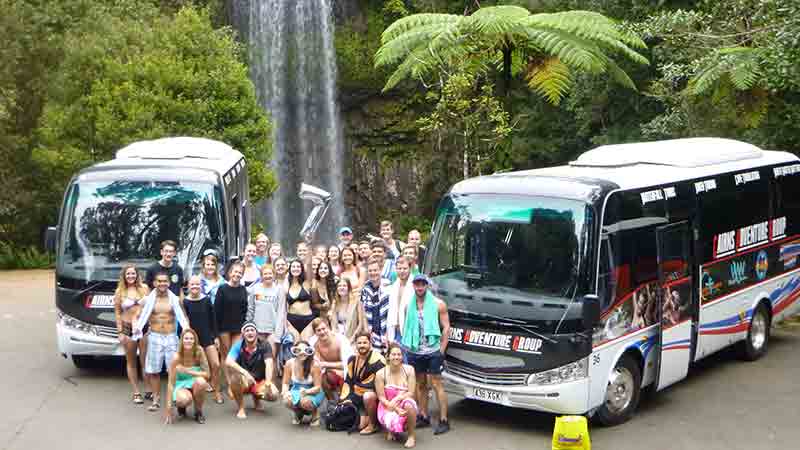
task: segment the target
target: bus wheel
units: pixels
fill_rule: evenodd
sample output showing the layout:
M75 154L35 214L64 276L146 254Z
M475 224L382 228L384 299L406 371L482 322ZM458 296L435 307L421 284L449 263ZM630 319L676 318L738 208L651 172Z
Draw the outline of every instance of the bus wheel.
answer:
M743 359L749 361L754 361L762 357L767 352L770 335L770 319L767 307L761 302L754 312L752 316L746 340L740 344L740 352Z
M86 369L91 368L94 361L94 359L92 356L84 355L72 355L71 359L75 367L79 369Z
M595 416L599 423L608 426L614 426L625 422L630 419L638 406L641 393L641 369L635 360L630 355L624 355L618 362L610 375L604 404L599 408Z

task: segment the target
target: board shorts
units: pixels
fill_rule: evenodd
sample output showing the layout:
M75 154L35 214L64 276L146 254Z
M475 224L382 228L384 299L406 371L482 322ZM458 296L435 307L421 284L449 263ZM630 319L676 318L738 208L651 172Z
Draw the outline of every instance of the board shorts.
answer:
M438 350L429 354L417 354L409 351L407 355L408 359L408 363L415 369L415 373L420 374L440 375L443 370L443 364L444 360L441 351Z
M148 342L146 359L145 364L145 373L150 374L160 374L164 367L168 368L178 349L178 344L179 338L175 333L167 334L156 333L151 331L148 336Z

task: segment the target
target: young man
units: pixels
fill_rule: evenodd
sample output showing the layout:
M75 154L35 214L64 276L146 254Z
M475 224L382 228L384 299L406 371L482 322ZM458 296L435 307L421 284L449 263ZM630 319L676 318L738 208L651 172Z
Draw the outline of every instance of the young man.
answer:
M178 349L178 342L177 327L179 323L182 329L189 329L189 323L182 308L180 298L170 291L170 274L163 270L153 276L155 288L144 300L144 306L133 328L133 340L139 340L142 336L142 329L149 324L149 331L147 343L147 351L144 371L146 379L154 393L152 403L148 409L153 412L160 408L160 374L163 368L170 365Z
M231 385L232 391L238 407L236 418L245 419L244 398L245 394L252 394L255 410L262 410L261 400L276 401L279 395L278 389L273 382L274 370L271 345L268 341L259 337L255 323L246 321L241 328L242 337L233 344L226 360L226 368Z
M405 322L406 311L409 303L414 295L414 289L410 280L412 262L405 256L401 256L396 263L396 272L398 276L397 280L389 286L389 306L387 322L388 330L388 341L401 342L403 329ZM412 247L407 246L404 250L404 252Z
M386 258L387 248L382 240L375 240L370 244L371 254L370 260L374 258L378 258L381 269L381 276L384 280L384 284L390 284L396 280L397 275L395 269L395 259Z
M343 334L331 331L328 321L319 317L312 320L311 325L314 335L310 340L309 344L314 347L317 361L322 373L322 386L326 396L330 400L334 400L336 394L340 392L344 383L344 376L348 359L353 353L351 345Z
M441 378L450 328L449 319L446 304L430 292L426 275L419 274L412 279L415 293L414 299L408 306L403 332L402 345L407 351L408 363L414 367L417 378L417 396L420 414L417 420L417 427L430 426L428 407L428 388L432 384L440 410L440 419L433 433L437 435L450 430L447 414L447 398Z
M258 266L262 266L267 263L268 259L268 248L270 244L269 238L263 233L259 233L255 238L256 254L253 259Z
M415 247L410 245L406 245L402 251L403 256L409 260L411 276L415 276L420 273L418 257L418 249Z
M381 263L379 258L373 256L369 261L367 269L368 279L361 291L361 301L364 307L366 320L371 333L372 347L381 352L385 348L388 342L388 336L387 332L388 326L389 296L389 292L381 277Z
M146 272L145 282L151 289L155 289L154 281L156 274L162 271L168 273L169 285L169 291L183 299L182 287L185 285L184 272L174 259L176 255L177 245L175 241L170 240L166 240L160 243L160 251L161 259L149 267Z
M422 243L421 233L418 230L414 229L409 231L407 239L407 246L412 246L416 247L418 255L418 262L423 262L426 254L426 247Z
M372 349L369 332L359 332L355 338L356 354L348 359L346 367L346 376L340 397L343 402L351 402L358 409L361 416L359 427L361 434L371 434L378 431L377 412L378 399L375 390L375 374L385 366L385 361L382 355Z
M358 243L358 254L362 265L366 270L366 266L372 254L371 249L370 242L365 240Z
M401 255L401 251L405 244L393 238L393 225L391 221L385 220L380 223L380 236L388 249L386 253L386 258L393 260Z
M338 245L340 250L345 249L343 248L349 247L353 239L353 235L351 227L341 227L339 231L339 235L340 239Z

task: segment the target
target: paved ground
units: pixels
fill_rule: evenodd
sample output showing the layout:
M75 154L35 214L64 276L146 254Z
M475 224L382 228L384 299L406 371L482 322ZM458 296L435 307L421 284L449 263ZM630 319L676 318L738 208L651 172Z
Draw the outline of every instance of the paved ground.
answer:
M129 403L129 389L120 364L111 363L93 371L81 371L56 354L52 273L43 272L0 272L0 386L5 391L0 397L0 449L85 449L140 450L157 446L161 449L288 448L358 449L373 448L396 449L401 446L383 441L379 435L364 437L291 427L284 408L273 407L263 414L252 413L247 421L236 421L230 401L221 406L209 404L207 425L200 426L188 421L169 427L160 424L160 416ZM691 377L665 392L644 400L638 415L627 424L611 429L592 428L593 449L636 449L667 450L686 449L720 450L795 449L800 441L800 355L800 325L790 325L774 333L769 356L756 363L739 362L728 353L718 354L694 369ZM453 430L447 435L434 437L429 429L420 433L418 448L499 450L506 449L548 449L554 420L553 416L504 408L454 398L450 401Z

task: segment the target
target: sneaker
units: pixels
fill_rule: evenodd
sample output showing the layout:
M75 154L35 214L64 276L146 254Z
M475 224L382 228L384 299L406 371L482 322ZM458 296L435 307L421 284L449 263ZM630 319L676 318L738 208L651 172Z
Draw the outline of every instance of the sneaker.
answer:
M430 418L420 415L417 416L416 428L423 428L428 427L431 425Z
M183 418L187 415L187 408L185 407L177 407L177 409L178 417Z
M202 412L196 412L195 415L195 419L198 424L205 424L206 419Z
M438 435L443 434L449 431L450 430L449 421L445 420L440 420L439 422L434 429L434 435Z
M302 412L292 412L292 424L295 425L299 425L302 423L302 419L304 415Z

